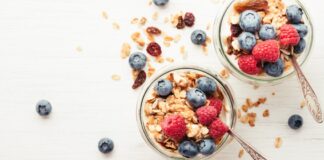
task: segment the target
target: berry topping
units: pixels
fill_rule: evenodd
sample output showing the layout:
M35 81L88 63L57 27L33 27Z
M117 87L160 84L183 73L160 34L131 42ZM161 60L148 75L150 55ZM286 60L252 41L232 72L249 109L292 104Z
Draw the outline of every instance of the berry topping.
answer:
M161 48L159 44L155 42L150 42L152 43L149 43L146 50L151 56L156 56L154 57L160 56L162 52Z
M213 139L217 139L222 137L229 129L227 125L223 123L220 119L217 119L215 120L210 124L209 129L209 134Z
M244 72L251 75L255 75L259 73L260 73L261 70L259 62L255 59L253 55L243 55L239 57L238 64L240 69Z
M184 22L186 26L191 27L194 25L195 19L195 15L194 17L193 13L189 12L186 12L184 16Z
M266 25L262 25L260 30L259 33L259 37L263 40L275 39L276 37L276 32L275 28L272 25L268 24L264 24Z
M293 129L299 129L303 124L303 118L299 115L293 115L289 118L288 123L288 125Z
M153 3L157 6L164 6L170 1L168 0L153 0Z
M306 41L302 38L299 43L295 46L294 47L294 53L299 54L303 52L305 50L306 46Z
M216 119L217 114L218 116L218 111L212 106L205 106L200 108L196 110L196 113L200 124L201 123L203 125L207 126L211 123L212 123L214 119Z
M222 100L215 98L213 98L209 100L210 102L209 101L209 106L211 106L215 108L217 110L218 114L217 116L221 113L222 109L222 102L223 104Z
M36 109L37 113L41 116L48 116L50 114L52 110L52 106L49 101L45 100L40 100L36 105Z
M141 70L138 74L132 86L133 89L136 89L142 85L146 80L146 75L145 71Z
M197 87L201 90L207 95L213 94L216 90L216 82L212 79L208 77L202 77L198 79L197 82Z
M255 47L254 46L252 53L255 59L259 61L274 62L275 62L279 59L280 55L280 48L278 42L275 40L269 40L258 43Z
M180 141L185 137L186 133L186 124L184 118L180 115L168 115L163 121L161 125L163 133L167 136L171 138L176 141Z
M243 51L251 52L253 48L256 44L256 39L254 35L248 32L243 32L243 34L242 32L238 38L238 41L241 49L245 50Z
M204 155L210 155L215 152L216 148L216 145L213 139L204 139L200 141L199 144L199 152Z
M168 80L166 79L162 79L164 80L159 80L157 83L157 84L155 88L158 93L158 95L162 96L166 96L170 94L172 91L173 87L172 83Z
M201 45L205 43L206 41L207 36L205 32L202 30L196 30L194 31L193 31L191 35L191 39L192 43L196 44L197 45Z
M202 106L206 103L206 96L204 92L199 89L195 88L191 88L193 89L188 90L186 94L187 101L189 102L191 106L192 106L196 109Z
M179 153L183 156L187 158L192 158L196 156L199 152L198 151L198 146L194 141L190 141L186 140L186 141L181 142L178 149Z
M300 37L296 29L292 25L288 24L284 25L280 28L279 40L280 38L280 44L284 46L290 46L290 45L294 46L298 44L300 40Z
M286 13L287 17L290 22L296 24L301 22L302 20L303 12L301 8L296 5L292 5L288 7L287 6Z
M270 76L274 77L278 77L282 75L284 70L284 63L282 59L278 59L277 61L273 63L269 62L266 62L264 65L264 69L266 73Z
M129 63L131 67L132 68L136 70L140 70L144 68L146 64L147 59L145 55L143 53L139 52L134 52L136 53L132 53L129 58Z
M303 38L308 34L308 29L307 25L303 24L293 24L293 25L299 34L300 37Z
M240 20L239 22L240 26L244 31L253 33L259 30L260 29L261 19L258 13L252 10L247 10L243 12L242 12L240 16Z
M108 153L112 151L114 147L114 144L112 140L108 138L102 138L99 142L98 144L98 148L100 152L104 153Z

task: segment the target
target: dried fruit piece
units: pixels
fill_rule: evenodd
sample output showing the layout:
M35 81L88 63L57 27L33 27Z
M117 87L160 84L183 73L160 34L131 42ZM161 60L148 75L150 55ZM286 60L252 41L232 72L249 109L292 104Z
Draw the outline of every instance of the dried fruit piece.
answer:
M161 34L161 30L156 27L150 26L152 27L148 27L146 30L147 33L154 35L160 35Z
M155 56L156 57L160 55L161 55L162 51L160 46L159 44L155 42L150 42L152 43L149 43L146 50L151 56Z
M133 89L135 89L139 87L144 83L146 79L146 75L145 71L141 70L138 74L135 80L133 85L132 86Z
M263 11L264 11L268 10L269 6L268 5L268 1L266 0L242 0L244 1L240 1L234 4L234 9L238 12L240 13L246 10Z
M240 26L238 25L240 24L232 24L230 29L231 31L231 36L236 37L237 37L243 32Z
M188 12L186 14L185 12L184 19L184 24L189 27L192 27L194 24L195 20L195 16L192 14L194 13Z
M185 27L185 23L183 17L182 16L178 16L178 22L176 26L177 29L183 29Z

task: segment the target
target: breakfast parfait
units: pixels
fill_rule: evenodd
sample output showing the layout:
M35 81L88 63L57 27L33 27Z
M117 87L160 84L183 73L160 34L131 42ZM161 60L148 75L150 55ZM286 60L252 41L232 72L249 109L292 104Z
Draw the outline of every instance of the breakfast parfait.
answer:
M266 77L269 79L277 77L282 77L293 72L292 64L288 55L283 53L282 50L288 51L288 54L292 50L298 56L302 54L307 46L308 25L304 23L304 11L297 4L287 5L281 0L235 0L229 10L228 22L230 27L226 28L230 31L224 40L225 50L228 58L235 63L236 68L245 74L255 78L262 77Z
M224 84L208 73L193 69L180 69L170 71L157 78L145 92L144 98L141 103L140 119L145 135L146 140L157 150L168 157L175 158L187 158L200 159L211 155L221 148L223 144L227 143L228 137L227 131L234 126L234 117L233 101L230 95L227 94L228 90L223 87Z

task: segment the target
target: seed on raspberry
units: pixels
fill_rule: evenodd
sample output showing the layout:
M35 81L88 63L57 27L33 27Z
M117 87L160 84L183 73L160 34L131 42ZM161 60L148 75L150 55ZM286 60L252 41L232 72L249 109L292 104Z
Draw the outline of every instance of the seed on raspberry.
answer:
M146 51L152 56L156 56L154 57L160 56L162 52L161 48L159 44L155 42L151 42L147 47Z
M186 14L185 12L184 21L185 25L189 27L192 27L194 24L195 20L195 16L192 14L194 13L188 12Z

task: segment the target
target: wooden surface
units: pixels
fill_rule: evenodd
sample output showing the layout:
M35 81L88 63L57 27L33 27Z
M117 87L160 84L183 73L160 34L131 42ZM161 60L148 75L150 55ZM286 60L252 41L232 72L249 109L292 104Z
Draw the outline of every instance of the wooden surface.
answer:
M202 49L191 44L189 37L193 29L187 29L179 31L163 23L164 17L178 11L191 11L195 13L197 19L195 27L205 29L208 23L212 23L220 5L214 1L208 0L172 0L168 7L164 9L159 9L154 6L148 6L147 0L31 0L1 0L0 9L0 160L56 160L61 159L78 160L131 159L142 160L163 159L146 145L140 136L135 117L135 107L139 92L131 89L132 80L127 60L121 60L119 53L123 42L131 43L130 35L133 31L142 29L130 24L130 20L134 17L146 16L149 20L148 24L153 24L171 35L182 34L182 39L178 44L174 44L169 48L164 49L164 56L175 57L175 63L188 62L195 62L218 71L222 68L210 44L208 57L203 54ZM239 106L248 97L255 99L266 95L268 102L255 111L262 112L265 108L270 110L270 118L262 118L260 113L254 128L238 123L236 130L247 140L266 155L271 160L322 160L324 156L324 126L316 124L306 109L300 109L299 105L302 100L302 93L295 77L279 85L272 87L265 87L255 90L250 86L239 81L235 77L230 77L229 82L234 90ZM322 104L324 95L324 58L322 38L324 37L324 25L321 12L324 2L316 0L304 0L306 6L312 16L315 28L315 42L314 49L307 65L303 69L317 93ZM49 118L44 119L36 114L35 105L39 99L47 99L53 104L53 112ZM241 147L234 141L214 159L229 160L238 159L238 153ZM114 140L115 146L113 153L106 156L100 153L97 148L98 139L108 136ZM287 125L287 118L295 113L301 114L304 118L305 125L298 131L291 130ZM179 48L182 44L186 46L188 57L185 61L179 55ZM275 149L274 144L275 137L282 137L283 141L282 149ZM151 21L151 15L156 11L160 14L159 20ZM121 81L114 81L110 78L114 73L121 76ZM115 31L111 25L115 22L120 25L120 30ZM109 19L104 19L101 15L103 11L107 12ZM242 159L249 160L249 156L246 153ZM161 65L154 65L158 68L169 63L165 63ZM132 51L138 50L134 45ZM207 32L211 35L212 29ZM276 95L272 96L273 91Z

